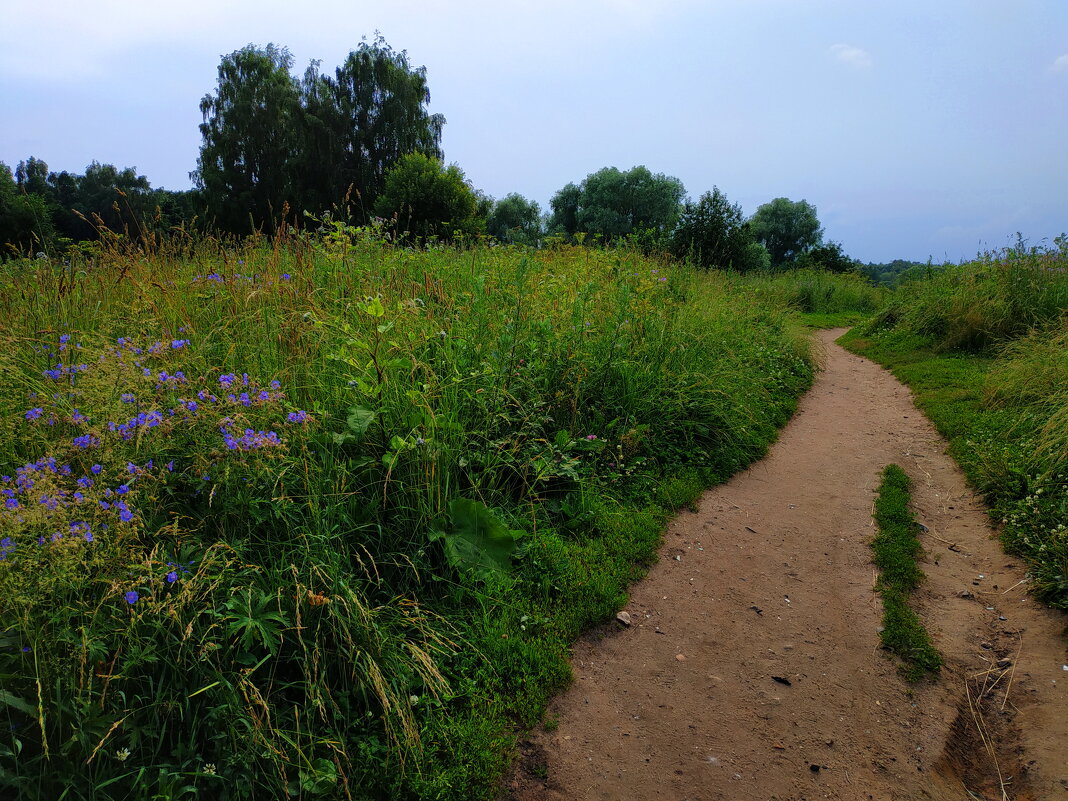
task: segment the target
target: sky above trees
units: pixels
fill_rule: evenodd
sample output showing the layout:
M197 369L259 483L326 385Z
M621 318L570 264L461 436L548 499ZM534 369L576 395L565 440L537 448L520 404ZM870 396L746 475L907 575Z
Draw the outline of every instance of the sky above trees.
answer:
M638 164L681 179L692 199L716 186L748 214L777 196L815 205L827 236L861 261L961 259L1008 243L1018 231L1035 243L1068 230L1068 146L1068 5L1061 0L896 0L659 0L542 0L322 1L311 6L265 0L193 0L171 5L124 1L17 3L7 0L0 40L0 158L11 166L33 154L55 169L82 173L92 160L135 168L156 186L186 189L201 146L199 100L215 88L220 57L246 45L274 43L291 49L298 74L316 57L330 71L364 38L378 30L395 49L406 49L413 65L426 65L432 111L447 118L442 143L446 161L458 163L474 186L498 198L517 191L546 207L554 192L608 165L625 171Z

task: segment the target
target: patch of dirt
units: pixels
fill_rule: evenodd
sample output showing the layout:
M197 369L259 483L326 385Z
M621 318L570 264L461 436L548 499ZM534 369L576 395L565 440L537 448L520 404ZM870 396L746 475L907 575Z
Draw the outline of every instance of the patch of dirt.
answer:
M604 626L576 643L573 654L574 684L552 704L549 715L560 724L525 741L503 797L517 801L569 801L669 799L673 801L784 801L890 799L1053 801L1068 798L1068 677L1064 617L1028 597L1022 566L1002 553L983 511L934 429L913 405L909 391L881 368L836 346L835 331L820 334L826 352L822 372L766 459L703 496L696 513L683 512L668 526L660 562L634 589L626 609L633 624ZM878 642L882 610L871 562L872 506L881 471L888 463L899 463L914 481L914 508L923 526L925 580L914 603L947 662L938 680L908 688Z

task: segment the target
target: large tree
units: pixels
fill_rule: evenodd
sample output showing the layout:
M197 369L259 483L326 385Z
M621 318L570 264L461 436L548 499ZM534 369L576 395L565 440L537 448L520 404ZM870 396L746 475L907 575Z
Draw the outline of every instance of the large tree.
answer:
M17 184L10 168L0 161L0 260L7 256L22 255L46 250L50 243L54 232L49 206L42 195L26 192Z
M478 223L478 203L474 192L467 182L461 169L457 165L444 166L440 160L415 152L401 157L387 174L384 187L375 204L375 214L390 221L400 239L423 242L432 237L449 242L459 234L470 235L477 233Z
M650 231L664 235L672 230L678 217L680 204L685 194L682 182L674 177L652 173L643 165L624 172L611 166L586 176L580 185L568 184L551 199L552 215L549 227L572 236L580 232L600 236L607 241Z
M379 37L373 43L362 42L332 76L320 73L318 62L313 61L300 81L292 75L293 60L288 50L270 45L263 49L251 45L222 58L216 91L201 101L203 145L194 179L202 190L219 227L236 232L271 226L280 219L285 203L292 214L337 210L361 220L367 219L384 184L386 174L402 155L416 152L441 159L440 141L444 117L428 112L429 95L425 68L411 66L405 51L395 51Z
M346 196L357 213L369 212L385 184L386 175L402 156L415 152L439 160L444 157L440 147L444 116L427 111L430 98L425 67L412 67L405 51L395 51L379 36L373 43L362 42L335 71L334 77L318 76L312 68L306 75L304 85L306 108L309 113L307 146L304 155L320 165L316 186L307 186L306 201L317 203L321 210L341 203ZM314 163L304 174L315 175ZM329 175L322 174L322 166L329 166Z
M250 233L252 229L272 226L280 219L285 203L294 203L294 153L299 152L301 127L301 98L299 85L290 72L294 61L288 50L269 44L265 49L249 45L224 57L218 69L218 82L215 94L205 96L199 104L204 120L200 127L203 141L196 171L192 175L197 185L203 189L210 213L222 229L238 233Z
M804 252L821 244L823 235L815 207L804 200L793 202L783 196L760 206L749 221L754 238L766 247L771 257L772 266L776 268L788 265Z
M739 205L730 203L720 190L716 187L702 195L697 202L686 201L670 241L671 253L678 258L688 258L701 267L732 269L743 272L764 268L768 258L765 249L755 241Z
M502 243L515 244L535 245L542 235L541 210L537 202L528 199L517 193L511 193L493 204L486 221L486 232Z

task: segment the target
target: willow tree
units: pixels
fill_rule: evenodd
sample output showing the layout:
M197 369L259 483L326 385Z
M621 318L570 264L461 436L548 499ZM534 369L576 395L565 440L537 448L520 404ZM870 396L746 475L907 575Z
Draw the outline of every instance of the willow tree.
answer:
M281 217L285 204L296 205L293 155L301 150L302 108L300 86L291 74L293 59L288 50L270 44L264 48L249 45L224 57L218 69L218 84L214 95L205 95L200 104L203 120L200 129L203 139L197 168L191 176L203 191L209 214L220 228L237 233L248 233L262 227L271 228Z
M414 152L441 159L440 141L444 118L428 111L429 96L425 67L412 67L405 51L395 51L379 37L372 42L362 42L331 76L320 73L318 62L313 61L301 79L294 78L292 57L286 48L248 46L223 58L215 92L201 101L203 143L194 179L201 190L218 227L241 234L255 228L270 228L279 220L286 205L294 216L305 210L314 214L345 207L358 218L367 218L384 184L386 174L400 157Z
M308 186L308 198L322 208L341 203L346 197L356 216L369 214L385 185L386 175L402 156L415 153L439 160L444 157L440 147L444 116L427 111L430 98L425 67L412 67L405 51L395 51L379 36L373 43L362 42L335 71L334 77L318 76L311 70L305 79L306 108L317 112L307 126L311 137L305 155L318 164L307 171L305 175L318 175L315 186ZM329 165L329 174L323 174L323 165Z

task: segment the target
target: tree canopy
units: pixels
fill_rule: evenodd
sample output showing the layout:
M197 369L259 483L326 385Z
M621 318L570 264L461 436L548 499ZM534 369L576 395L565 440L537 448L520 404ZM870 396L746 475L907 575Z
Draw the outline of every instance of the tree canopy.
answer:
M232 232L249 232L252 228L273 227L287 205L291 214L307 211L316 213L344 206L356 219L366 220L384 186L386 175L400 157L414 152L441 159L440 140L445 118L428 112L429 94L424 67L412 67L405 52L394 50L380 38L358 45L331 77L320 73L318 62L312 62L301 81L292 76L293 59L288 50L270 45L264 48L249 45L222 58L216 91L201 100L203 142L194 181L204 190L217 225Z
M457 165L444 166L440 160L416 152L400 157L386 176L384 187L375 205L375 214L388 220L393 224L399 238L425 241L432 236L449 242L458 234L470 235L476 233L478 225L478 202L461 169Z
M670 249L675 258L688 259L701 267L732 269L743 272L767 267L768 254L754 238L738 204L731 204L720 190L714 186L712 192L706 192L695 202L688 201L684 204L670 242Z
M804 200L793 202L783 196L760 206L750 220L750 227L754 238L765 246L770 254L772 266L776 268L789 264L804 252L821 244L823 232L818 219L816 208Z
M571 236L581 232L602 237L606 242L650 230L660 234L670 233L678 218L680 204L685 194L684 186L679 179L661 174L653 174L643 165L624 172L614 167L607 167L589 175L577 186L571 182L557 192L550 201L552 212L549 226L551 231L561 232Z
M539 204L516 193L511 193L493 204L486 221L486 232L502 243L515 244L535 245L541 237L542 231L541 210Z

